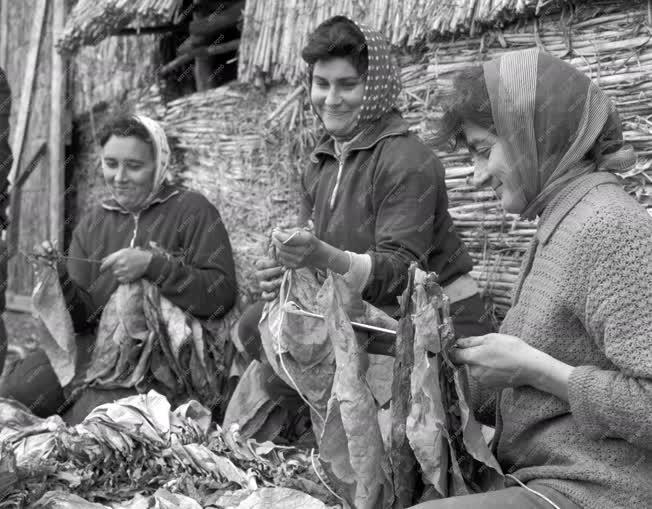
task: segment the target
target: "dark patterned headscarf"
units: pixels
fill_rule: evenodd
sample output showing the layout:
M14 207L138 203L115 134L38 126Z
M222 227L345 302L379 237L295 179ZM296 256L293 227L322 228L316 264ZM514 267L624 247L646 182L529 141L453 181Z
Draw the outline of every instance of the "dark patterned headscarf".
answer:
M389 45L385 38L378 32L365 25L355 23L365 37L368 54L368 67L363 102L356 125L355 131L377 120L390 111L397 108L397 102L401 89L399 73L391 54Z
M379 32L365 25L356 23L352 21L364 35L368 56L368 67L365 79L365 89L363 97L363 103L350 138L357 135L369 125L391 111L397 109L397 101L402 87L400 82L399 71L392 57L389 43ZM312 77L312 67L308 74L308 90L310 90ZM321 120L313 105L313 112Z
M510 177L521 191L525 209L521 215L530 220L540 214L553 197L574 179L594 171L624 171L634 166L636 159L633 149L623 142L621 121L613 103L588 76L562 60L538 49L530 49L506 54L483 65L486 84L497 134L504 143Z

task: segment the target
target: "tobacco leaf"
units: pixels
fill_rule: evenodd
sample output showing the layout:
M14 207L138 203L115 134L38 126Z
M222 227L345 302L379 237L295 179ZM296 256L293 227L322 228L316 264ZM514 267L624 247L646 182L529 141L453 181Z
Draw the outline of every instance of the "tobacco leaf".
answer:
M353 491L342 495L357 509L392 507L393 494L390 476L390 468L379 427L376 403L366 380L367 355L358 342L347 311L351 310L351 315L358 316L366 303L349 288L341 276L330 273L319 294L328 329L328 335L333 346L336 362L336 370L333 385L333 389L323 430L320 436L320 459L327 467L327 473L341 484L353 484Z
M75 371L77 352L73 324L63 295L56 268L45 265L39 275L32 296L32 303L36 314L40 320L43 330L38 336L40 345L45 352L62 387L67 386L75 376Z
M253 492L238 505L235 509L327 509L327 506L319 500L311 496L289 488L262 488Z
M414 354L415 361L411 382L412 406L407 422L407 433L416 457L422 469L424 483L433 487L440 497L461 495L502 486L502 473L497 461L489 449L481 429L466 401L466 383L463 372L457 369L448 358L448 352L455 340L446 299L438 286L428 285L425 277L421 274L422 283L416 286L414 296L416 304ZM429 357L428 352L435 353L434 357Z

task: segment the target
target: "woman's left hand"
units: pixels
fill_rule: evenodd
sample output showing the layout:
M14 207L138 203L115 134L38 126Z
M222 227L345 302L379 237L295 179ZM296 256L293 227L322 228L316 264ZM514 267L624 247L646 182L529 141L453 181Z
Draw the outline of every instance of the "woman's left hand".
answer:
M142 277L145 273L153 256L150 251L134 248L125 248L111 254L104 258L99 271L103 272L110 269L120 284L130 283Z
M456 343L456 348L451 349L449 354L451 361L458 365L468 365L469 375L476 380L481 386L499 389L532 384L532 373L531 364L540 352L517 337L504 334L493 333L481 336L461 338Z
M319 254L320 244L320 240L312 233L307 230L298 228L286 231L280 230L274 230L272 234L272 240L273 244L276 249L276 257L278 262L285 267L293 269L303 267L315 267L316 259Z

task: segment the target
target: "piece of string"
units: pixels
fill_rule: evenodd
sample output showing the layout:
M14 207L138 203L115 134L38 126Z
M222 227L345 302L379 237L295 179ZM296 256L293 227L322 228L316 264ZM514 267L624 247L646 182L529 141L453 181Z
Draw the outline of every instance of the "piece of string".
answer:
M279 293L280 313L280 317L277 331L276 332L276 343L279 354L279 358L282 369L303 401L307 404L320 419L325 426L325 419L320 413L308 400L302 393L297 384L287 369L283 359L283 353L281 347L281 337L283 324L286 313L285 308L289 300L289 290L288 286L291 286L291 275L292 271L289 270L284 273L281 284L281 288Z
M332 495L346 504L346 502L343 498L336 494L324 480L320 474L317 468L314 457L314 448L312 448L310 453L311 457L311 463L314 471L319 479Z
M527 486L517 478L514 476L510 474L506 474L506 477L508 477L516 481L517 483L530 492L541 498L547 502L553 507L556 509L560 509L561 508L548 498L542 494L535 490L530 488Z
M85 258L81 257L77 257L56 253L56 259L68 259L78 261L83 261L97 263L101 263L104 261L100 259ZM29 260L44 259L48 259L48 257L43 256L33 253L29 253L21 250L21 254Z

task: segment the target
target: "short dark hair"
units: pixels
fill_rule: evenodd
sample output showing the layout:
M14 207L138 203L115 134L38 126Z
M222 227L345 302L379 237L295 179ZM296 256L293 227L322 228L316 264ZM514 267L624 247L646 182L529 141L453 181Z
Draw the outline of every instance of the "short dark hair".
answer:
M354 22L344 16L335 16L320 24L309 37L307 45L303 49L301 55L304 61L312 67L318 60L327 60L338 57L342 57L349 60L360 76L366 76L368 68L368 53L366 40L364 35Z
M131 115L122 114L108 120L101 129L99 136L100 146L104 146L112 136L125 137L133 136L150 145L153 150L154 144L148 131L143 124L142 124Z
M491 106L482 65L475 65L456 73L453 78L451 90L443 94L440 99L443 109L443 116L437 123L436 133L432 136L432 142L440 148L454 144L466 142L462 129L462 125L469 122L490 130L495 130Z

